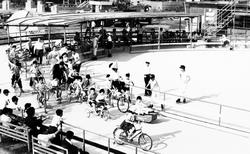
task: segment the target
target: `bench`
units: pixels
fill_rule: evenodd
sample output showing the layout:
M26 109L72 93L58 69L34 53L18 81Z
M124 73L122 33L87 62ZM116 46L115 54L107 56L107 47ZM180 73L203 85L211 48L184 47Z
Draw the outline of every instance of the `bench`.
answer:
M49 154L68 154L68 150L60 146L50 143L48 143L37 138L33 137L32 138L32 150L33 154L46 154L44 153ZM40 144L41 143L45 143L46 145L47 146Z
M1 123L0 128L0 141L2 141L2 135L7 136L14 139L27 143L28 147L28 151L31 151L31 144L30 140L29 129L27 127L23 127L15 125L8 123Z

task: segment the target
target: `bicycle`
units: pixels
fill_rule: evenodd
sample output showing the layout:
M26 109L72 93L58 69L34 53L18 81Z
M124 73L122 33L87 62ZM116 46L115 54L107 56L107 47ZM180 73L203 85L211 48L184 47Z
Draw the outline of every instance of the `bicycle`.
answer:
M72 84L69 85L69 89L67 93L67 98L69 103L74 99L75 99L79 102L83 102L84 98L83 98L84 96L82 91L78 89L77 91L77 85L76 85L72 83Z
M47 102L46 98L45 91L40 91L39 93L38 91L37 98L38 103L41 103L42 104L44 108L44 112L47 113L47 109L46 111L47 107Z
M126 113L129 109L131 101L130 97L125 93L127 92L119 92L116 90L115 89L111 89L110 91L109 89L109 95L108 93L110 105L113 106L114 106L113 100L116 100L117 101L116 104L119 111L123 113Z
M141 124L139 129L136 129L132 136L132 138L128 139L128 132L123 129L125 128L121 128L120 124L118 127L114 129L113 134L114 139L116 144L123 145L125 143L129 143L136 144L132 141L136 138L138 139L137 142L141 148L142 149L145 151L147 151L151 150L153 143L152 138L147 134L142 132L142 129Z
M99 106L93 103L91 103L95 106L90 106L87 112L87 117L90 118L92 114L93 116L94 114L101 117L102 118L106 121L109 119L110 119L110 113L106 105L102 107L103 106Z

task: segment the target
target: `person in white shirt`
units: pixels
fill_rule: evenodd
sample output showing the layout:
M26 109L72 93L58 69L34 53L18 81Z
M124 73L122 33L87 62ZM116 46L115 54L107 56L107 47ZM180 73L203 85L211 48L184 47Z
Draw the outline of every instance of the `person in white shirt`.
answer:
M40 64L42 64L43 56L43 55L45 52L45 47L43 42L39 37L38 39L34 46L34 49L37 60L38 62L39 60Z
M72 50L73 63L73 67L74 65L77 69L78 74L80 72L81 62L79 54L74 50Z
M0 117L0 121L1 121L3 126L8 127L8 123L11 123L12 120L9 115L11 114L11 109L5 108L2 110L2 113Z
M187 102L185 96L186 90L188 87L189 83L191 79L189 75L186 72L186 67L183 65L182 65L178 68L180 68L180 75L179 73L180 77L179 75L180 79L180 85L179 89L181 97L176 100L176 103L185 103Z
M108 57L112 57L112 53L111 50L113 46L113 42L112 37L110 33L108 33L107 36L108 36L107 39L107 45L108 53Z
M97 60L97 56L98 44L99 38L96 34L92 41L93 43L93 58L91 59L96 60Z
M153 107L153 102L157 103L158 102L158 98L160 93L160 88L158 83L156 79L155 80L155 76L156 75L152 74L151 73L150 80L147 87L150 87L151 93L151 98L152 98L151 102L150 107ZM164 107L164 106L162 103L161 105L162 111Z
M59 53L55 45L54 47L53 45L52 50L47 56L48 59L51 66L51 70L52 68L59 60Z
M56 110L56 116L55 114L52 120L50 126L52 127L56 127L54 128L60 129L61 124L63 121L63 110L59 109Z
M69 53L68 46L66 43L62 45L64 46L59 50L59 56L63 56L64 53L68 53L67 54Z
M21 109L21 107L18 103L18 97L14 96L13 96L11 100L13 100L7 105L8 106L6 107L11 109L20 111Z
M148 84L150 80L151 70L150 62L146 61L145 63L146 65L144 72L144 77L145 87L145 91L144 95L147 96L151 96L151 92L152 93L150 89L151 89L149 84Z
M10 91L8 89L4 89L3 92L3 94L1 96L1 100L0 105L1 103L0 107L1 105L0 110L2 110L7 106L10 104L10 96L9 95Z
M130 110L140 115L147 114L150 112L154 111L153 110L147 106L147 105L143 103L142 98L141 96L137 96L135 105L133 107L132 105Z
M59 128L57 131L57 129L53 127L49 127L47 131L46 130L43 134L39 134L37 138L39 139L38 143L42 145L42 146L49 147L52 142L51 142L56 136L60 131Z

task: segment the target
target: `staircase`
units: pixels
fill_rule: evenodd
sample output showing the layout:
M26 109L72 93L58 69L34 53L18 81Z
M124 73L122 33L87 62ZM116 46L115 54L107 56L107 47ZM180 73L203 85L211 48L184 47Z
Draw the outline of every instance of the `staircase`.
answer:
M82 9L90 3L88 2L90 1L86 0L85 1L78 5L77 8L81 8Z
M214 20L212 24L208 25L205 29L207 32L212 34L213 35L218 35L218 33L224 29L229 23L233 22L233 21L235 14L235 10L239 0L231 0L227 3L229 4L224 5L221 9L218 9L216 14L213 16Z

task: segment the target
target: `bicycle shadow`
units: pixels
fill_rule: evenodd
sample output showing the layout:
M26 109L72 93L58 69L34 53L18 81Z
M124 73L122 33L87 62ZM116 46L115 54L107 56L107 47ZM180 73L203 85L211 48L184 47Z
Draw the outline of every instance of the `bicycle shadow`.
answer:
M203 101L205 99L214 98L212 97L217 97L220 95L218 94L210 94L212 95L207 95L194 98L191 98L187 100L187 103L198 101Z
M151 137L153 141L153 143L154 143L152 148L155 153L157 154L159 153L154 151L164 149L168 146L167 143L164 143L168 140L172 139L176 137L176 134L178 134L182 132L181 130L177 130L177 131L166 133L155 135L151 136Z

